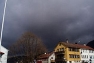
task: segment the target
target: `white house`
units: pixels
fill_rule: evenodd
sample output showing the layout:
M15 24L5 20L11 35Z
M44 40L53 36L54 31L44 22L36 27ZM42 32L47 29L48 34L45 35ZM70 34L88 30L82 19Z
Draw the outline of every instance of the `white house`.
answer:
M46 55L46 53L39 56L37 62L38 63L55 63L55 53L53 52L49 53L47 53Z
M82 63L85 62L90 63L94 63L94 49L88 46L84 45L85 46L81 46L80 53L81 51L81 59Z
M9 49L4 48L6 47L1 46L0 57L0 63L7 63L8 50ZM2 56L1 57L1 55L2 55Z

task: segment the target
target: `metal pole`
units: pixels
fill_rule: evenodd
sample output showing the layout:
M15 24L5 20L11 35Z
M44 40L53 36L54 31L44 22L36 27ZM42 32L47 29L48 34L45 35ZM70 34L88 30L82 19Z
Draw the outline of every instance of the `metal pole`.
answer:
M7 0L5 0L4 10L2 22L1 33L0 44L0 51L1 49L1 48L2 36L4 24L5 16L6 6Z
M5 16L6 6L7 0L5 0L4 7L3 17L2 22L1 33L0 44L0 50L1 52L1 48L2 36L4 24ZM0 59L0 63L2 63L1 57Z

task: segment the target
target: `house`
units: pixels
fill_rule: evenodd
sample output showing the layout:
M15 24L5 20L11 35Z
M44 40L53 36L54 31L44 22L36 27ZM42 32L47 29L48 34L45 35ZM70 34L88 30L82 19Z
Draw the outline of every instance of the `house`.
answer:
M87 62L85 63L94 63L94 49L90 47L85 45L84 43L84 45L80 45L76 44L79 48L80 46L81 58L81 62L83 63Z
M84 43L84 45L78 44L74 44L67 42L59 42L55 48L54 51L55 49L55 59L56 63L94 63L94 49L90 47L85 45Z
M78 47L74 44L73 44L66 42L59 42L55 48L55 52L56 60L55 58L56 62L57 63L80 63L81 62L80 53L80 48Z
M39 56L37 60L37 63L55 63L55 53L53 52L49 53L46 53Z
M0 63L7 63L8 50L9 49L4 48L6 47L1 46L0 57Z

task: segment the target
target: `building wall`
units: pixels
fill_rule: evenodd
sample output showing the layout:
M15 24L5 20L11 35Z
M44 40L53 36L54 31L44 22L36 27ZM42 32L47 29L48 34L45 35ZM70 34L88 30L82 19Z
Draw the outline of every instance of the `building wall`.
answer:
M94 51L92 50L84 49L80 49L81 55L81 61L89 62L90 63L90 59L93 60L91 62L94 63Z
M67 52L66 55L67 53L66 59L69 61L80 61L81 59L80 58L80 49L78 49L79 51L78 52L76 51L70 51L69 48L65 48L67 49L66 52ZM70 54L73 55L77 55L75 56L79 55L79 58L70 58Z
M80 49L78 49L79 51L78 52L76 51L77 52L73 51L69 51L69 48L65 46L62 44L60 46L60 42L57 46L56 45L55 52L57 52L62 48L64 48L65 53L64 54L64 58L67 62L68 63L69 63L70 60L72 63L74 62L75 63L74 61L80 62L81 61L80 57ZM79 55L79 58L70 58L70 54L77 55Z
M91 59L91 62L92 63L94 63L94 50L89 50L89 60ZM90 57L91 57L92 58L90 58ZM90 62L90 61L89 61L89 62Z
M51 63L51 62L55 63L55 53L52 53L48 58L44 59L37 60L37 63Z
M82 63L80 61L76 62L78 61L71 61L71 63ZM70 63L70 61L67 61L67 63Z
M46 60L42 60L42 63L48 63L48 61Z
M1 58L1 63L7 63L7 62L8 50L2 46L1 47L1 51L4 53Z
M65 56L67 52L66 51L66 46L65 46L61 43L60 43L55 47L54 51L56 52L63 51L64 49L64 58L66 58L66 56ZM62 49L63 47L63 50Z
M49 63L50 63L52 62L50 61L55 62L55 53L53 53L50 57L49 55L48 62Z

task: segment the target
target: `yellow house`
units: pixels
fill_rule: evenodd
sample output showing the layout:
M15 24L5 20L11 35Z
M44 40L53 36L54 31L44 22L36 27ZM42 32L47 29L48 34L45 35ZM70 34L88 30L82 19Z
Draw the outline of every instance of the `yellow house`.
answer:
M55 59L56 63L80 63L81 60L80 55L80 48L75 45L77 44L73 44L66 42L59 42L55 48L55 50L54 48L56 58Z

